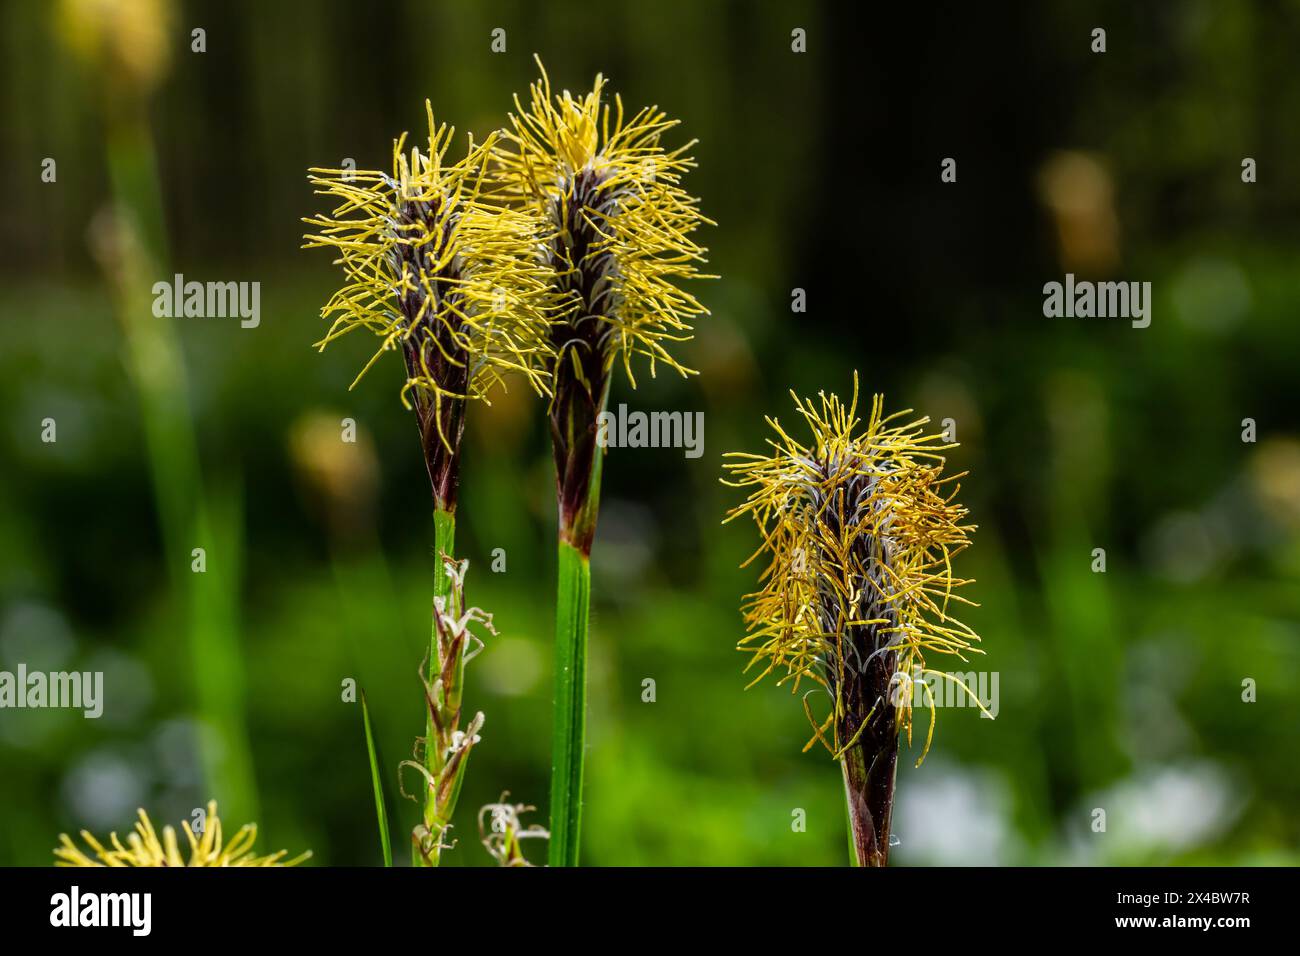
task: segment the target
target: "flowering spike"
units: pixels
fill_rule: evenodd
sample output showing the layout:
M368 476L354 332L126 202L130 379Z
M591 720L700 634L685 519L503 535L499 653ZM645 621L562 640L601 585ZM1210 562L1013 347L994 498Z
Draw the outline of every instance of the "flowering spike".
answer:
M392 172L313 168L308 175L317 192L341 201L332 213L303 220L314 229L303 246L335 248L347 280L321 311L332 323L318 348L360 328L373 334L379 342L358 381L384 351L401 349L407 370L401 401L416 411L436 501L448 511L454 508L457 476L456 460L464 424L465 401L486 398L507 373L519 373L540 393L547 392L548 322L544 309L548 275L536 256L541 241L534 217L493 205L484 194L484 178L497 133L476 147L471 138L466 157L453 163L447 157L454 129L436 123L427 100L428 138L426 150L404 150L406 134L394 141Z
M398 771L415 770L423 782L424 811L421 823L413 830L412 841L419 864L437 866L442 850L452 846L446 839L472 749L480 742L485 717L477 711L463 730L461 726L465 664L477 654L483 643L473 628L495 636L491 613L465 605L464 579L468 564L443 557L443 566L451 587L447 598L435 598L433 647L434 659L423 661L418 672L424 685L429 734L416 740L412 759L402 761ZM418 795L406 792L404 781L399 777L402 794L415 801ZM431 681L425 673L435 675Z
M541 223L554 319L550 332L554 392L551 419L563 535L580 550L588 552L595 522L594 484L596 420L605 401L612 367L620 358L633 387L632 355L647 356L652 376L660 362L685 375L690 373L669 352L670 345L691 338L691 319L708 311L689 293L677 287L680 280L697 277L705 252L690 236L699 225L710 222L680 185L683 174L696 164L686 155L694 141L670 151L660 144L662 136L678 124L653 106L626 117L621 100L604 103L605 78L597 74L592 90L579 98L566 91L554 96L546 71L537 57L541 77L531 87L527 107L516 97L510 124L495 147L497 194L514 208L525 211Z
M541 73L526 108L516 96L510 124L495 152L502 198L541 217L547 225L547 253L559 299L559 322L553 332L558 364L572 360L577 376L589 383L620 356L631 379L631 354L647 355L652 375L659 361L685 374L689 372L670 355L665 344L691 338L690 318L707 312L692 295L678 288L675 281L694 277L706 251L690 238L696 227L710 221L699 212L698 201L680 188L681 176L696 164L686 154L695 140L670 151L661 146L661 137L679 123L652 106L625 118L621 99L615 96L614 111L603 100L605 80L599 73L590 92L579 98L567 91L555 96L540 58L535 58Z
M850 794L874 832L860 835L859 857L885 861L899 732L911 733L914 677L927 674L925 654L979 654L977 635L950 615L950 603L965 601L953 592L969 582L952 575L952 558L968 546L967 510L955 502L957 476L941 478L945 449L955 446L923 430L929 419L898 423L909 411L885 416L882 395L874 396L863 429L858 414L857 374L851 403L821 392L817 403L791 395L813 438L807 446L789 435L774 418L767 419L776 434L769 455L729 454L727 486L752 489L746 501L728 514L726 521L748 514L757 524L763 542L747 564L763 555L768 560L759 589L742 604L748 634L739 643L762 673L783 672L778 681L797 689L805 679L825 689L831 698L831 712L820 723L804 701L814 732L808 746L819 740L843 764Z

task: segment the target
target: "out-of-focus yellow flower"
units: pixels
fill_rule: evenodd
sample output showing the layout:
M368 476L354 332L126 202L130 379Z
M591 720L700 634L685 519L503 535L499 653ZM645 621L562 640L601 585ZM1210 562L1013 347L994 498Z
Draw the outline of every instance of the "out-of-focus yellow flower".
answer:
M1249 473L1254 491L1266 508L1269 516L1293 533L1300 532L1300 441L1290 436L1284 436L1263 442L1250 460Z
M1057 236L1060 261L1063 269L1088 275L1107 275L1115 269L1120 259L1119 237L1120 228L1114 205L1114 188L1111 176L1104 165L1091 155L1074 151L1054 153L1043 165L1038 176L1038 190L1041 200L1053 217Z
M111 83L134 95L148 96L166 74L171 61L170 46L174 11L171 0L60 0L57 17L57 30L71 50L86 63L105 74Z
M300 415L292 425L289 435L290 456L306 491L324 513L332 533L343 541L350 541L373 527L373 515L380 476L378 457L369 433L352 424L356 431L350 441L342 439L343 414L315 410Z
M83 830L80 835L93 852L93 856L78 847L67 834L60 834L60 846L54 849L57 867L273 867L297 865L312 856L310 850L288 861L286 850L259 856L253 852L257 829L255 824L245 824L228 843L223 843L222 825L215 802L209 802L202 836L196 837L187 820L181 824L189 846L189 861L182 856L175 829L166 825L160 838L145 811L139 810L139 821L123 845L115 832L111 834L107 848L91 834Z
M746 564L766 555L760 590L746 597L743 608L748 634L739 644L762 669L755 681L776 670L796 690L805 677L827 689L833 701L831 713L819 722L804 702L815 732L808 746L819 740L839 759L867 732L883 747L904 728L911 735L914 680L927 677L957 680L926 667L926 654L977 654L978 636L949 613L953 602L971 603L954 590L971 582L953 576L952 559L968 546L967 510L954 501L960 476L941 477L947 445L939 434L924 434L925 417L903 425L895 421L909 412L884 415L883 396L875 395L864 429L857 415L857 375L850 404L822 391L817 404L790 394L813 436L807 445L790 436L773 416L766 419L776 433L769 455L730 453L728 486L752 489L746 501L728 514L726 521L749 514L758 526L763 543ZM933 699L923 678L916 684L932 711L926 749L933 732Z

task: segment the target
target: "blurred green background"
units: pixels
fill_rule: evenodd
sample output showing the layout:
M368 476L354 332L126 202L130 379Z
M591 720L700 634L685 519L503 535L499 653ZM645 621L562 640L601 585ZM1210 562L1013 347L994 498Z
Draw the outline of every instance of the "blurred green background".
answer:
M174 824L215 795L228 825L257 819L265 850L313 848L315 864L377 864L379 853L359 706L340 699L348 677L367 689L389 778L396 856L403 861L416 806L397 796L396 769L423 723L417 668L427 638L432 575L430 496L396 356L348 392L370 344L349 340L318 356L319 308L339 283L325 253L299 250L302 217L322 209L304 180L309 165L385 167L396 134L422 130L426 96L439 116L482 137L533 79L538 51L558 88L582 89L602 70L629 107L658 102L698 144L688 186L719 225L701 236L720 279L694 289L712 312L679 357L700 376L615 383L612 403L705 412L705 456L668 449L610 452L595 555L584 861L603 865L840 864L846 859L840 771L821 749L800 753L810 733L798 699L768 683L744 691L738 601L756 577L738 566L757 543L752 527L718 522L738 496L718 484L723 451L760 449L766 413L793 425L788 391L850 390L853 370L892 407L956 421L963 498L980 529L958 565L980 607L968 615L1001 682L996 722L967 709L942 711L930 757L901 764L893 859L898 864L1299 863L1300 409L1297 404L1300 100L1298 3L944 5L911 22L811 3L185 3L7 2L0 11L0 169L0 668L103 670L108 700L99 721L65 710L0 711L0 864L46 864L59 831L129 829L137 805ZM467 706L485 711L447 864L485 865L474 812L503 792L546 809L554 555L553 478L541 403L517 388L469 418L457 542L473 602L495 613L500 635L468 669ZM1152 324L1042 317L1042 286L1066 273L1153 283ZM148 287L178 271L189 279L261 282L261 326L242 330L235 319L154 319ZM940 183L941 158L957 158L957 183ZM191 548L206 548L207 573L191 574ZM357 421L357 444L339 441L341 418ZM1257 160L1258 182L1242 184L1242 158ZM807 30L807 53L791 53L793 28ZM793 288L807 291L807 312L791 313ZM1097 26L1107 29L1106 53L1089 51ZM1257 421L1258 441L1242 442L1242 419ZM1096 547L1106 548L1107 573L1091 572ZM206 52L191 52L192 29L206 30Z

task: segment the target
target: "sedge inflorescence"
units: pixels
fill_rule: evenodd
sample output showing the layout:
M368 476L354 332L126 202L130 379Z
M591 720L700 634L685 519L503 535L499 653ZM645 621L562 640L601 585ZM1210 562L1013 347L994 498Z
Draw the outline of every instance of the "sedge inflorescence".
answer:
M768 455L731 453L726 484L750 491L746 502L729 512L726 521L747 514L756 522L763 543L745 565L766 556L760 589L745 598L743 609L747 632L739 647L753 654L750 666L761 668L754 682L775 671L796 690L805 679L825 688L833 702L829 715L816 719L805 693L804 703L815 732L808 746L820 741L837 759L867 736L883 748L904 729L911 738L914 681L932 710L926 750L933 732L933 698L923 677L956 679L926 667L926 655L979 653L977 635L950 613L956 603L971 603L956 591L970 582L953 575L952 559L968 546L967 510L955 501L960 475L943 477L945 441L941 435L925 433L926 418L905 421L908 411L885 415L882 395L874 396L865 423L859 419L857 375L851 403L821 392L816 403L791 395L812 436L807 444L791 436L773 416L766 419L775 432Z
M695 229L709 221L680 183L694 163L687 154L695 141L670 150L661 141L678 123L654 106L626 115L620 96L605 102L605 79L598 74L590 91L580 96L554 92L539 58L540 79L532 84L527 106L519 98L494 152L496 190L504 202L538 221L543 234L542 259L548 275L550 324L549 336L552 395L550 417L562 540L589 554L598 509L599 453L596 444L596 421L606 402L614 364L621 359L630 384L635 387L632 356L647 357L652 377L661 362L684 375L690 374L669 349L692 336L691 320L708 311L679 284L685 279L704 278L698 271L706 250L691 239Z
M632 354L648 356L652 376L659 361L685 374L687 370L668 352L668 344L691 338L690 319L707 311L678 281L696 277L706 251L690 237L707 220L681 184L682 175L696 164L687 154L695 140L668 151L660 139L678 123L653 105L628 116L618 95L612 106L604 101L605 78L598 74L590 92L576 97L567 90L556 96L539 58L540 79L532 84L527 107L516 96L515 109L494 153L501 196L515 208L529 211L545 224L545 253L558 317L550 332L557 365L570 364L576 378L592 389L620 355L633 385Z
M431 658L422 663L419 672L424 686L427 720L427 735L416 740L412 759L402 761L400 769L413 769L424 778L424 817L412 832L412 844L420 860L436 866L442 850L452 847L446 840L472 749L481 742L480 732L486 719L482 711L475 713L462 730L464 679L465 666L484 648L482 634L496 635L491 614L465 603L464 581L469 562L443 558L443 570L449 580L449 593L434 598L434 623ZM402 782L402 794L414 800L416 796L407 792Z
M309 179L319 192L341 200L332 213L304 220L316 230L306 237L306 246L336 249L347 280L321 311L333 324L318 345L320 349L348 333L366 329L379 343L357 379L386 351L401 348L407 372L401 400L419 413L426 449L436 441L452 454L459 448L465 400L486 398L507 373L520 373L539 393L546 389L548 275L539 259L539 226L533 217L491 202L485 180L496 134L477 147L471 139L465 158L454 162L447 158L454 129L436 123L427 100L428 149L405 151L405 134L394 142L392 172L312 168Z
M106 845L84 830L80 834L90 853L77 846L67 834L61 834L59 847L55 849L56 866L69 867L258 867L294 866L310 857L310 850L289 860L285 850L259 855L253 851L257 830L256 824L244 824L227 843L223 838L223 828L215 802L209 802L201 833L196 835L188 820L181 822L189 853L188 860L183 854L174 827L165 826L160 837L144 809L138 811L139 821L124 842L113 832Z

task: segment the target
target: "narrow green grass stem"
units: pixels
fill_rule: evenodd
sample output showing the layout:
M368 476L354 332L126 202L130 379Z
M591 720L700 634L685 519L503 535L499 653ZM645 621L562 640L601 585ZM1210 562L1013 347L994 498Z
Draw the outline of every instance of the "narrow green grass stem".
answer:
M444 602L450 600L452 589L443 558L454 556L455 515L453 511L439 508L434 511L434 556L435 566L434 599L442 598ZM433 720L426 707L426 731L425 766L436 775L440 767L437 754L432 752L433 742L436 738ZM439 833L443 822L439 818L435 792L431 789L427 792L423 818L425 825ZM439 670L437 622L432 621L427 678L432 683ZM413 847L413 861L418 866L438 866L441 852L436 848L427 858ZM463 654L457 669L457 685L463 673Z
M570 375L559 383L550 416L557 477L558 533L558 581L557 585L552 767L549 858L550 866L578 866L586 725L586 671L590 590L590 555L596 529L604 451L597 439L599 415L608 401L609 376L602 376L596 392Z
M589 556L562 539L558 546L559 565L556 620L553 740L549 862L551 866L574 866L578 865L586 721L586 683L590 581Z
M434 511L435 537L434 547L435 567L435 575L434 596L446 599L451 592L451 586L443 562L443 555L450 557L454 556L455 516L453 511L439 509ZM437 648L431 645L431 649Z

